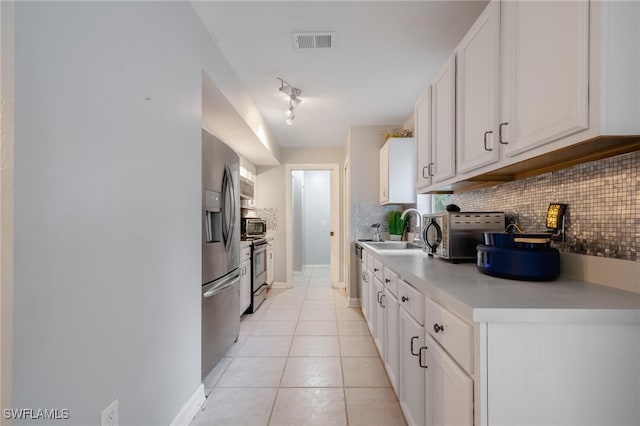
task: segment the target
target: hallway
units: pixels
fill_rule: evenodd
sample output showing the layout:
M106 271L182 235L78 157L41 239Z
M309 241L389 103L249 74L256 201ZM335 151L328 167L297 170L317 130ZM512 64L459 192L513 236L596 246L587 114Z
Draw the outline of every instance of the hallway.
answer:
M294 277L294 287L290 289L271 289L263 305L256 314L243 316L238 341L205 380L207 400L192 422L192 426L219 425L406 425L405 420L378 353L359 308L347 308L345 290L329 288L328 268L307 268Z

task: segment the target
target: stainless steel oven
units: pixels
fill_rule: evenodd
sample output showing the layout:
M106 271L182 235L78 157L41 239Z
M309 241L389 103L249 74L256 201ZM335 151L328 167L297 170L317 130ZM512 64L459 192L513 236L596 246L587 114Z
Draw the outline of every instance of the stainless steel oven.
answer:
M252 264L252 303L249 311L254 313L266 298L267 284L267 252L268 244L265 238L260 238L252 240L252 256L251 260Z

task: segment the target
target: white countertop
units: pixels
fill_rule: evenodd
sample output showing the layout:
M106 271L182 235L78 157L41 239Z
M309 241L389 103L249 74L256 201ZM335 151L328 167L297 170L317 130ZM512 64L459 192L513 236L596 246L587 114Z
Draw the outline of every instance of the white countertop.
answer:
M518 281L489 276L479 272L473 263L454 264L443 259L431 257L420 250L376 250L364 242L358 242L372 255L425 295L430 297L472 322L525 322L548 323L607 323L640 324L640 294L561 277L554 281L545 282Z

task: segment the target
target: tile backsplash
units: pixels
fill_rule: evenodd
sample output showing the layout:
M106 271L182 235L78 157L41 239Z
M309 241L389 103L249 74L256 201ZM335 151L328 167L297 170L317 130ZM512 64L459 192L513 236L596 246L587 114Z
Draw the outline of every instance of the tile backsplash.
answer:
M353 226L355 233L356 239L371 239L373 235L374 231L370 226L375 223L381 223L380 232L382 233L389 232L387 216L390 211L397 210L401 211L408 206L396 205L381 205L379 204L358 202L354 203L352 217Z
M546 231L544 220L549 203L561 203L568 204L566 222L566 243L555 242L555 246L562 251L635 261L639 261L638 252L640 245L640 202L638 198L640 187L640 151L582 164L558 171L475 191L452 195L452 201L464 210L499 210L514 216L527 232Z

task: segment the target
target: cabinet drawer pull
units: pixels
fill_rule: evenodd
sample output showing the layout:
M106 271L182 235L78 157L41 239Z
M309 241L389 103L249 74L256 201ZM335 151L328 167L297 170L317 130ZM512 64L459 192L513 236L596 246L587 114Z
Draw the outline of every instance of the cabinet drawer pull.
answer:
M426 361L425 359L425 363L423 363L423 350L427 351L425 350L429 349L425 346L419 348L419 353L418 358L419 362L419 366L425 369L429 367L426 365ZM426 356L424 357L426 358Z
M436 323L434 323L433 328L435 333L443 332L444 330L444 326Z
M432 176L433 178L434 174L432 167L434 166L434 163L432 162L430 163L429 164L428 169L428 173L431 178Z
M419 356L419 352L417 353L414 352L414 340L419 338L419 336L413 336L410 341L410 349L411 355L415 356Z
M378 304L382 303L380 302L382 291L378 291L377 294L377 300Z
M382 294L380 298L380 305L382 308L386 308L386 306L383 302L386 296L385 294Z
M493 148L488 148L487 145L487 137L488 135L494 133L491 131L486 131L484 134L484 147L485 151L493 151Z
M374 272L378 272L379 270L379 268L374 268Z
M406 296L402 296L401 301L404 303L408 301L410 299Z
M385 278L385 283L389 283L392 281L389 279Z
M509 124L507 123L509 122L503 122L499 124L499 143L505 145L509 144L508 143L508 141L504 141L503 138L503 127Z

